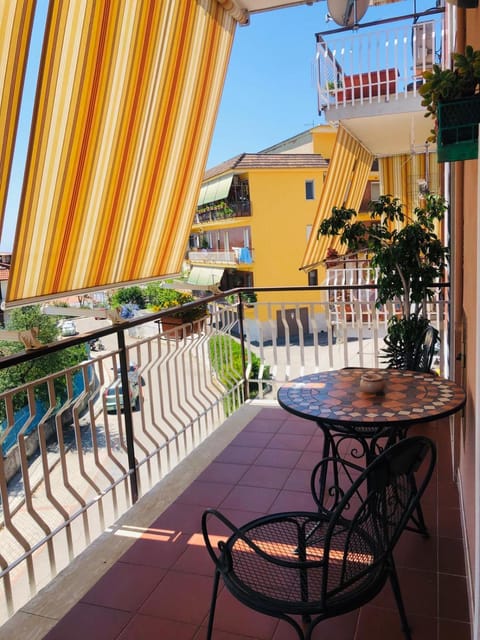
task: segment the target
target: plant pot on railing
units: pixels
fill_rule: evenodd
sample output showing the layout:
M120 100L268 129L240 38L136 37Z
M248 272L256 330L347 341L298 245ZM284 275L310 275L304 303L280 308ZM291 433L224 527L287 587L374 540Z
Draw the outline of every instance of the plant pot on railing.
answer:
M480 93L473 96L439 103L438 110L437 153L439 162L452 162L478 158L478 132L480 120Z
M183 325L181 333L184 336L190 336L193 332L197 334L205 330L206 316L192 320L177 316L171 315L162 316L161 325L162 323L162 332L166 332L174 330Z

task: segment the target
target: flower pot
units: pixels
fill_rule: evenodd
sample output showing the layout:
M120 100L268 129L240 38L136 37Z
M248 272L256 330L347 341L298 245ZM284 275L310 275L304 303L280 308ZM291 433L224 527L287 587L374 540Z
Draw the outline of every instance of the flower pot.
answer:
M452 162L478 158L478 128L480 120L480 93L470 97L458 99L438 104L438 112L437 155L439 162Z
M190 336L194 332L200 332L204 330L206 321L206 317L204 317L191 321L175 316L166 315L162 319L162 332L171 331L182 326L182 330L177 333L184 336Z
M191 335L192 331L192 325L190 322L186 322L180 317L165 315L167 316L162 317L162 331L165 332L171 331L183 325L184 325L181 332L178 332L186 336Z

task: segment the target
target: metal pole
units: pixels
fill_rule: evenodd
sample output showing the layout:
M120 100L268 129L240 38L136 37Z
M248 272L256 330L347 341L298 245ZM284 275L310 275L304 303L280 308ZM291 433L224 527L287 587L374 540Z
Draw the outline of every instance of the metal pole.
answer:
M126 437L127 451L132 503L135 503L138 499L138 486L137 469L134 446L132 410L130 399L130 381L128 375L128 366L124 330L121 329L117 331L117 336L119 351L119 357L121 373L121 380L123 399Z
M246 377L246 352L245 348L244 325L244 307L242 297L242 293L239 293L238 317L239 323L240 340L242 360L242 373L244 381L244 401L248 399L249 395L249 385L248 381Z

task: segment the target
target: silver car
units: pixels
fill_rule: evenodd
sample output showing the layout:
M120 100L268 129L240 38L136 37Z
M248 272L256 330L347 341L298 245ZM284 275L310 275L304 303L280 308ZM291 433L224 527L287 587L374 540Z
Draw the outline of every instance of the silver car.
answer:
M122 412L124 409L124 403L123 390L121 380L117 379L104 391L104 400L107 413L116 413L118 406ZM130 380L129 383L129 390L130 402L132 410L138 410L140 401L139 396L139 387L137 382Z

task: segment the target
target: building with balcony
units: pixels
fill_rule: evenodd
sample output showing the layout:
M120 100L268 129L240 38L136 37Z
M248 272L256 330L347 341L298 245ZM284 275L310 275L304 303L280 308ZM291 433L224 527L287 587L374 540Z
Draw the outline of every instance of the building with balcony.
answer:
M319 207L337 134L336 128L328 125L320 125L255 154L243 154L207 171L201 190L190 241L188 256L191 270L186 282L193 284L217 284L221 290L244 287L301 286L306 284L306 274L299 270L306 243L312 232L312 222ZM367 204L379 194L377 163L373 162L364 183L359 184L351 195L352 202L366 218ZM325 263L321 262L308 275L308 285L322 284L326 279ZM259 294L261 298L273 300L271 295Z

